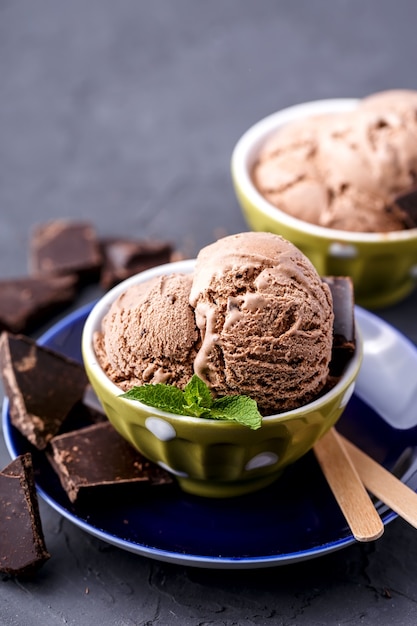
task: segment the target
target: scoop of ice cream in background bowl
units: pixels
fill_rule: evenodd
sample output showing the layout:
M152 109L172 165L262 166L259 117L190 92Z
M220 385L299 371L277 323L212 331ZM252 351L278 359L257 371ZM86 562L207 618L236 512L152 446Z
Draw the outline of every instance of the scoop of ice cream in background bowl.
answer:
M292 242L310 258L320 275L351 276L354 286L356 303L369 308L377 308L394 304L408 295L416 285L417 271L417 91L396 90L375 94L361 100L348 98L321 100L294 105L263 118L246 131L236 143L231 160L232 178L237 198L248 225L255 231L267 231L279 234Z
M308 452L319 438L337 422L351 396L361 363L362 348L359 336L343 367L334 369L334 311L332 294L328 284L320 278L311 262L291 243L274 234L249 232L227 237L203 249L195 259L165 264L140 273L115 286L95 304L85 324L82 340L82 352L87 374L109 420L120 434L149 459L172 473L184 491L200 496L221 497L237 496L257 490L275 481L287 466ZM260 427L252 428L239 422L177 414L120 396L133 386L163 383L183 389L194 373L206 384L214 399L242 395L255 400L262 416Z

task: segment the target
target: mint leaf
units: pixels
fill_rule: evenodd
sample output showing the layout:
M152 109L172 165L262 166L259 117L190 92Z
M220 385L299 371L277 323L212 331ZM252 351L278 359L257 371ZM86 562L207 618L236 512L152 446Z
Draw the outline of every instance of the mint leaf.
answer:
M187 415L196 416L198 417L209 416L210 411L209 410L213 402L213 399L210 391L207 385L197 375L193 375L189 382L187 384L184 390L184 410Z
M210 408L213 402L212 394L211 394L210 390L203 380L198 377L197 375L193 375L189 382L187 384L184 390L184 397L187 403L195 403L200 406L206 408Z
M183 409L184 399L182 390L174 386L162 384L145 384L140 386L136 386L120 396L124 398L141 402L144 404L169 412L177 414L184 414Z
M183 391L174 385L158 384L145 384L141 386L135 386L130 390L119 397L138 401L145 404L174 414L236 422L255 430L261 427L262 417L258 410L256 401L246 396L235 395L214 399L208 386L195 374L187 384Z
M236 395L232 396L227 396L214 400L211 410L211 417L219 419L224 419L230 421L234 421L247 426L255 430L261 427L262 423L262 417L258 409L256 401L247 396L241 396Z

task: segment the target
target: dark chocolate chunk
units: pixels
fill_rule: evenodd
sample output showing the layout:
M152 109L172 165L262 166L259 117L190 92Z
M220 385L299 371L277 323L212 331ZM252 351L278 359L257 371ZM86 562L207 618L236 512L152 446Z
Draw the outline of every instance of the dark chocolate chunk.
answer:
M88 406L82 401L75 404L68 413L59 430L59 434L71 431L90 425L106 421L108 420L104 413Z
M27 453L18 457L0 472L0 572L14 576L27 577L33 575L50 557L45 545L35 485L31 455Z
M417 228L417 188L413 188L407 192L397 196L394 201L393 206L394 210L400 211L402 220L403 220L406 228Z
M30 242L29 268L31 274L47 276L74 273L84 282L98 280L102 259L100 247L96 232L93 226L87 222L73 222L66 220L54 220L44 224L40 224L34 227Z
M104 261L100 281L101 285L104 289L108 289L125 279L133 275L151 267L169 262L173 251L172 246L169 242L161 241L136 240L120 238L109 238L101 240L102 252Z
M0 280L0 330L6 330L13 333L28 332L34 329L37 325L45 322L53 315L59 312L74 301L77 291L77 279L75 275L45 278L39 277L32 277Z
M110 487L132 486L139 484L153 486L171 484L173 480L169 473L146 459L129 444L124 438L119 435L110 422L106 421L56 436L51 440L52 458L52 464L70 500L74 502L82 496L86 498L103 493L103 497L110 497Z
M4 332L0 338L0 366L6 394L9 398L9 410L11 422L37 449L44 449L51 438L59 432L60 427L75 404L82 400L88 381L84 368L77 362L38 344L29 338L22 335L14 335Z
M333 302L334 319L333 330L333 342L332 357L330 365L330 375L336 377L340 376L354 352L356 343L355 331L354 308L354 294L352 281L349 277L339 276L331 277L323 277L323 281L329 285L331 291Z

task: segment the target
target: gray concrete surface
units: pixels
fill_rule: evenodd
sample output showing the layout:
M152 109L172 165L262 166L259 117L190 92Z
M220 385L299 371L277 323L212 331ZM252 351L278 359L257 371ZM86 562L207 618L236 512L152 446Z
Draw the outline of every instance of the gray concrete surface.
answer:
M202 0L74 0L66 2L42 0L0 0L0 271L2 278L26 273L28 235L33 224L55 217L87 218L95 222L101 235L116 234L169 238L189 256L219 235L246 229L233 194L229 170L231 151L240 134L259 118L283 106L316 98L358 96L393 87L416 88L417 4L411 0L335 0L295 1ZM295 625L299 626L417 624L417 533L404 522L396 519L376 543L351 547L316 560L267 570L223 571L195 569L153 561L110 546L79 530L41 501L43 525L51 558L33 582L0 581L0 626L113 625ZM417 343L417 294L379 314ZM10 458L1 440L0 464L3 468ZM96 295L90 290L82 294L75 307Z

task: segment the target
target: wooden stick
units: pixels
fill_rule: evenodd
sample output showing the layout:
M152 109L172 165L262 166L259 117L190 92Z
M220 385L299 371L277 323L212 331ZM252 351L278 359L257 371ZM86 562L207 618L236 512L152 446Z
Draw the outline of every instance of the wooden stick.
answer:
M351 530L354 537L361 542L371 541L380 537L384 531L384 525L373 504L365 488L336 431L333 427L315 444L314 451L317 459L330 487Z
M403 483L391 473L341 435L338 435L355 466L357 471L367 489L415 528L417 528L417 494L409 487Z

